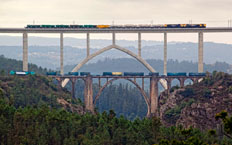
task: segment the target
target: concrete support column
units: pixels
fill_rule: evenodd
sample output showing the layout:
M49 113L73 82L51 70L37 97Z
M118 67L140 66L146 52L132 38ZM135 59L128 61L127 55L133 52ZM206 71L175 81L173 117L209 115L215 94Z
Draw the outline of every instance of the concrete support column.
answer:
M198 45L198 72L200 73L204 71L203 68L203 32L199 32L199 37L198 42L199 40Z
M87 33L87 58L89 56L90 52L90 35L91 34Z
M141 33L139 31L138 36L138 56L141 57Z
M74 78L72 79L71 80L72 86L72 90L71 95L72 93L72 98L75 98L75 85L76 79Z
M63 33L60 33L60 74L63 75L64 75L63 61L63 48L64 50L63 41Z
M158 81L156 77L155 79L154 75L151 79L150 77L150 98L151 116L158 116Z
M164 33L164 75L167 75L167 33Z
M93 98L93 93L92 82L92 78L91 76L87 76L85 80L85 88L84 95L85 109L90 112L94 113L94 109Z
M112 34L112 44L115 45L116 43L116 37L114 31Z
M167 82L167 93L169 94L171 87L171 85L172 79L170 78L166 80Z
M28 71L28 34L27 33L23 33L23 71Z
M183 88L184 86L185 79L184 78L180 78L179 80L180 82L180 87Z

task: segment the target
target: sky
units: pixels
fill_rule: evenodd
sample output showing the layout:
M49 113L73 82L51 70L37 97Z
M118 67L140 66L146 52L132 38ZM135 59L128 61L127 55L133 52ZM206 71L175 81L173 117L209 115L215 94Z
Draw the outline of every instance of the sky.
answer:
M33 20L37 24L112 24L114 21L114 24L146 24L151 23L156 24L179 23L189 23L190 19L194 23L206 23L208 27L214 27L218 26L223 27L228 27L228 20L232 18L232 0L0 0L0 27L23 27L29 24L33 24ZM232 34L205 34L205 40L209 41L232 44ZM197 34L170 34L168 38L169 41L184 41L197 42ZM152 40L163 40L163 35L147 35L143 34L143 39ZM120 39L128 39L130 40L137 39L136 35L126 35L119 38ZM94 38L108 38L108 36L94 36ZM74 37L85 37L80 35ZM37 34L32 36L39 36Z

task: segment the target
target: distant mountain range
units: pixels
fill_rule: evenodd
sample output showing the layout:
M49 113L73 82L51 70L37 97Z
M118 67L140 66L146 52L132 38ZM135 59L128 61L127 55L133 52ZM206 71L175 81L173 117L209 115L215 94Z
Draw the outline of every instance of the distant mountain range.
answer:
M59 59L60 55L59 42L59 38L54 38L34 37L30 36L29 39L29 62L36 64L40 66L48 68L55 69L59 67ZM204 62L207 64L212 64L216 62L224 62L232 64L231 53L232 55L232 45L219 43L205 42L204 45ZM172 42L168 44L168 59L176 60L181 61L188 61L197 62L198 58L198 44L189 42L184 43L178 42ZM67 37L64 42L65 46L64 51L64 65L72 65L80 63L86 56L86 50L84 49L86 46L86 40ZM2 54L8 58L13 58L18 60L22 60L22 37L16 36L0 36L0 54ZM142 41L142 57L145 59L163 59L163 42L157 41ZM115 58L131 58L131 57L117 50L113 49L98 56L89 62L96 62L99 60L103 60L106 58L114 59ZM95 52L101 48L111 44L111 40L99 40L95 39L91 41L91 53ZM119 45L124 47L137 54L137 41L118 40L116 43Z

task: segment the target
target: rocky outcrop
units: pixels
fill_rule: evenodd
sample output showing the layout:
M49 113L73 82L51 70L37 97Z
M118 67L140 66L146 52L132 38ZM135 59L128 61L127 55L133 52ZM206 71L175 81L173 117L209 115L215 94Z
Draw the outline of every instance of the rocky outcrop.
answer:
M216 128L220 121L215 121L215 115L225 109L229 114L232 114L232 76L227 74L221 73L216 73L213 77L207 78L201 82L192 86L188 86L184 88L178 89L168 95L165 93L161 93L159 103L159 108L161 121L167 126L176 125L181 125L186 128L191 126L202 130ZM186 90L192 90L187 92Z
M69 102L62 98L57 98L57 102L62 105L65 110L70 110L72 112L77 113L81 115L85 114L85 111L83 106L69 103Z

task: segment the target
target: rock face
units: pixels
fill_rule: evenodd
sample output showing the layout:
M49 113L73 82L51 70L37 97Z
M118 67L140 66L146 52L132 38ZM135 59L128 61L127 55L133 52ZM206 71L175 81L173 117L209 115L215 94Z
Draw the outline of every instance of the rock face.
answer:
M81 115L85 114L85 111L83 106L69 103L69 102L62 98L57 98L57 102L62 105L65 110L70 110L72 112L77 113Z
M160 116L161 120L164 124L168 126L173 125L181 125L186 128L191 126L198 128L202 130L215 128L220 122L215 120L215 115L223 110L227 110L229 114L232 114L232 76L224 73L214 73L212 77L205 78L202 82L195 84L191 86L186 86L185 88L177 89L168 95L167 93L163 93L160 95L159 106Z

